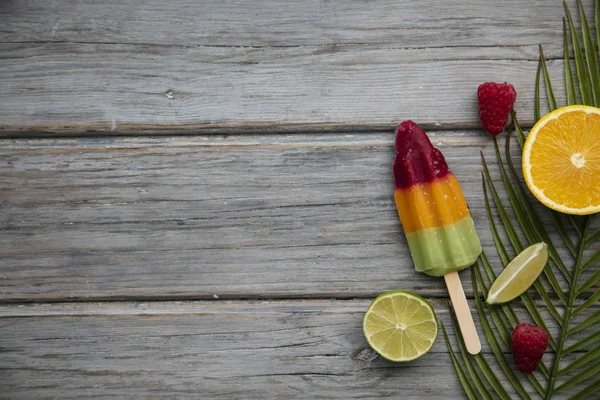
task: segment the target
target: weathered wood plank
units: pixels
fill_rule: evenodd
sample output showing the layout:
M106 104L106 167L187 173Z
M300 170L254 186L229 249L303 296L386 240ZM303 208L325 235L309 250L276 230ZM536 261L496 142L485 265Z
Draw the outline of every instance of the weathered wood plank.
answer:
M537 2L527 6L516 0L491 3L478 0L413 2L409 0L365 2L288 1L284 3L274 0L256 1L242 0L211 2L201 2L186 0L172 0L167 8L160 0L111 0L100 3L89 0L75 2L67 0L48 1L3 1L0 16L4 22L0 34L0 41L8 42L27 41L79 41L83 42L199 46L320 46L363 43L368 44L384 44L397 47L450 47L458 44L491 47L507 45L517 47L530 56L537 54L536 45L541 44L548 46L548 51L560 51L562 37L560 29L563 13L562 3L558 1ZM593 2L585 2L588 9L592 10Z
M288 125L390 125L399 119L411 118L426 123L477 126L477 117L475 92L479 83L489 80L511 81L519 92L517 108L524 111L524 119L531 119L536 61L454 59L456 55L441 55L446 61L424 61L420 50L390 50L370 46L346 47L327 53L308 48L241 48L203 47L199 48L155 47L124 45L46 43L42 44L0 44L0 52L6 57L0 67L0 105L1 133L8 135L30 130L80 134L85 131L132 133L139 131L198 130L223 126L241 129L249 125L283 126ZM548 63L554 73L560 70L562 61ZM561 90L562 81L557 79L557 89ZM486 49L478 49L482 58Z
M394 364L378 358L368 346L362 332L362 317L370 301L310 301L246 302L188 302L44 304L28 306L8 305L0 306L0 397L38 399L54 398L75 399L84 397L117 398L319 398L385 398L401 394L403 398L459 399L463 396L441 335L430 353L412 363ZM439 321L449 324L449 314L444 300L433 300ZM484 340L483 352L492 357Z
M253 297L370 297L383 291L405 287L420 290L429 295L447 295L442 280L415 273L393 202L393 180L390 170L394 154L391 134L350 135L279 135L218 137L8 141L0 148L0 207L0 300L28 300L172 298ZM475 131L432 132L432 141L441 148L460 181L484 246L491 256L495 253L483 204L480 177L480 150L493 158L490 138Z
M549 58L561 57L562 38L560 29L563 13L561 2L544 2L531 7L478 0L422 3L385 1L375 3L297 2L192 2L180 0L165 8L163 3L130 1L108 3L59 1L53 2L4 2L0 9L3 25L0 30L0 136L102 133L118 134L242 130L260 126L277 131L300 125L307 128L347 125L391 126L395 120L411 117L421 123L471 128L477 125L475 89L482 82L491 80L512 82L518 90L517 110L522 110L523 121L531 120L537 44L544 44ZM564 92L560 59L548 62L557 92Z
M370 46L346 47L327 53L308 48L162 48L125 45L68 44L0 44L0 52L6 57L0 67L0 104L1 134L11 136L25 131L44 132L78 135L85 131L121 133L180 131L200 131L205 128L226 127L239 130L255 126L285 127L290 125L315 126L348 124L355 125L384 125L389 127L399 119L411 118L430 125L478 126L475 91L481 82L491 80L512 82L518 90L517 110L523 110L523 120L530 120L533 107L533 87L537 62L520 60L461 60L456 54L440 54L446 61L424 61L420 50L390 50ZM562 61L550 61L549 67L557 77L562 67ZM556 90L562 92L562 80L556 79ZM478 49L483 58L486 49Z

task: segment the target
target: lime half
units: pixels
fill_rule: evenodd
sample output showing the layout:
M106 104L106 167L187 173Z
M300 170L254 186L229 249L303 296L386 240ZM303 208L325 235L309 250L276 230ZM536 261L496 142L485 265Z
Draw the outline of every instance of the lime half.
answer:
M497 304L507 302L517 297L526 291L535 281L542 271L548 259L547 246L543 241L532 245L525 249L511 261L493 283L486 300L487 304Z
M429 302L417 295L403 291L396 291L382 294L375 299L366 312L363 322L363 331L370 346L382 357L391 361L404 362L413 360L423 355L429 351L437 338L438 328L436 317L433 309Z

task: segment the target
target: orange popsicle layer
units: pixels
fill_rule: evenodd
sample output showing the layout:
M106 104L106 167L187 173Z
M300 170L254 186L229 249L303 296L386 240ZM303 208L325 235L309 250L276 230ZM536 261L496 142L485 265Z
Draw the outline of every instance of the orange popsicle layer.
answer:
M433 181L415 184L407 188L396 188L394 195L395 200L403 228L406 234L425 229L450 225L470 215L458 182L454 174L450 173Z

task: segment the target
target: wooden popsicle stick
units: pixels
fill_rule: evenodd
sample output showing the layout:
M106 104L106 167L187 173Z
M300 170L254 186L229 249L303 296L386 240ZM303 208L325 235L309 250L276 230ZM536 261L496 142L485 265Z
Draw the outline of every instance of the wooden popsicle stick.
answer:
M480 353L481 349L481 345L467 301L460 279L458 272L454 271L446 274L444 276L445 281L459 326L468 352L473 355Z

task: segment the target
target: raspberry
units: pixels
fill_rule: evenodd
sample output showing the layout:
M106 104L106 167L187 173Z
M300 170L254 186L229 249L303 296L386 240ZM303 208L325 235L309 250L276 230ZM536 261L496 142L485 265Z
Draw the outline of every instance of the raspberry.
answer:
M512 335L512 341L513 355L515 364L520 371L526 373L530 373L536 369L542 358L544 352L548 346L548 334L544 329L535 325L524 323L520 323L514 328Z
M479 116L483 127L485 131L492 135L496 135L502 132L507 124L510 113L516 99L516 92L512 84L488 82L481 84L478 88L477 92L479 107Z

